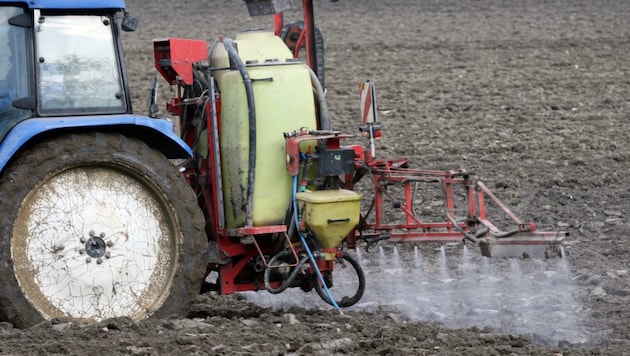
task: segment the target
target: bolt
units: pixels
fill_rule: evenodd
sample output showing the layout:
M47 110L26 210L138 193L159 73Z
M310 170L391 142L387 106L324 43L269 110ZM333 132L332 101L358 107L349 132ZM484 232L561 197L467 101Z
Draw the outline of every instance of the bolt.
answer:
M103 232L101 232L99 236L102 238L105 238L106 234Z
M80 255L81 254L85 254L86 251L84 249L80 249L82 250L79 250Z
M81 237L80 240L81 243L85 243L86 242L86 238L85 237Z
M86 263L90 263L92 261L91 257L87 257L86 259Z
M96 261L96 263L100 265L101 263L102 265L103 259L102 258L98 258Z
M106 245L109 247L111 247L115 244L111 241L107 241Z
M95 235L95 232L92 230L89 231L89 236L92 237L96 236Z
M109 259L111 256L110 252L108 251L106 252L105 253L105 257Z

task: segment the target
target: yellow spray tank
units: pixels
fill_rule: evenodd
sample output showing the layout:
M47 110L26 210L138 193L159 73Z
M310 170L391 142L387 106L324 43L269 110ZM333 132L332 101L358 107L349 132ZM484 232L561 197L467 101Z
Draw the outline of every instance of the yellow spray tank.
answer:
M234 65L225 46L217 45L211 53L211 61L220 94L221 108L219 123L219 133L226 228L235 228L248 225L255 226L277 225L283 223L290 203L292 191L292 177L286 172L286 153L283 133L303 127L316 129L315 101L311 81L311 75L306 65L294 59L292 53L281 39L270 32L260 31L250 31L237 35L233 43L251 81L251 92L253 99L249 98L243 75ZM255 126L250 125L252 100L255 117ZM254 158L249 150L255 145ZM253 131L256 140L250 140Z

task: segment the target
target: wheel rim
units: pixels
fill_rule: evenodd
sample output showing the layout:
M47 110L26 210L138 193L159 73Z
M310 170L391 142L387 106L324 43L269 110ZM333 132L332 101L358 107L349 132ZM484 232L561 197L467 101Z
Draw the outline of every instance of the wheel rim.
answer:
M136 320L141 319L159 307L168 293L177 261L178 229L177 218L163 196L150 181L114 167L100 166L84 166L65 170L45 179L26 196L19 209L12 236L12 254L16 276L24 294L38 311L46 318L67 317L77 320L96 321L119 316L128 316Z

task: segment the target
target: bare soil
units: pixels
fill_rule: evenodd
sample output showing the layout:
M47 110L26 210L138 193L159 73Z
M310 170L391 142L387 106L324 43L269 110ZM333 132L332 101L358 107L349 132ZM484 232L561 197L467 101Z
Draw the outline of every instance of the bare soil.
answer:
M342 0L335 3L323 0L315 3L317 23L325 38L327 99L336 129L356 134L359 120L357 83L367 79L375 81L384 136L379 145L381 158L409 157L414 167L432 169L466 169L474 172L525 221L535 221L541 230L569 230L564 262L492 261L493 273L482 272L483 259L471 251L470 260L462 260L462 246L448 246L449 262L465 266L473 274L452 274L443 278L426 263L442 264L440 249L422 249L423 268L402 269L414 291L391 285L386 272L393 268L392 249L386 250L385 265L365 255L370 289L363 304L342 314L316 303L316 293L305 295L311 304L267 294L200 295L189 317L135 322L120 318L85 327L53 320L23 331L1 323L0 354L254 354L505 355L622 355L630 353L630 273L630 223L628 219L630 151L630 26L630 3L624 0L596 1L482 1ZM272 28L271 17L250 18L242 0L176 2L163 0L127 0L130 12L142 20L138 32L124 36L136 112L145 114L151 77L156 73L152 60L152 39L166 37L200 38L212 42L220 35L231 36L248 28ZM453 280L460 293L456 303L436 303L407 297L437 291ZM431 313L409 313L410 305L425 304ZM481 294L489 281L502 284L490 294ZM382 300L408 299L404 310ZM501 305L482 306L473 302L486 297ZM492 311L504 315L495 322L483 322ZM286 15L288 20L300 18L300 5ZM565 334L563 320L572 320L574 332ZM526 314L516 307L527 305L540 314ZM164 86L160 92L163 100L174 94ZM422 277L430 283L414 283ZM524 285L515 297L510 293ZM535 328L518 328L529 323Z

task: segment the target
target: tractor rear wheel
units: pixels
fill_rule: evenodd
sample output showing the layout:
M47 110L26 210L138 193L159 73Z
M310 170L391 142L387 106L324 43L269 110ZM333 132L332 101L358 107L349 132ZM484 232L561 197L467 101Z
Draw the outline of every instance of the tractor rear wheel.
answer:
M199 292L207 262L207 243L202 215L193 192L179 173L162 154L136 139L116 134L95 133L62 136L39 144L25 152L6 169L0 180L0 319L11 322L17 327L28 327L44 320L56 319L90 323L117 317L129 317L134 320L185 314Z

